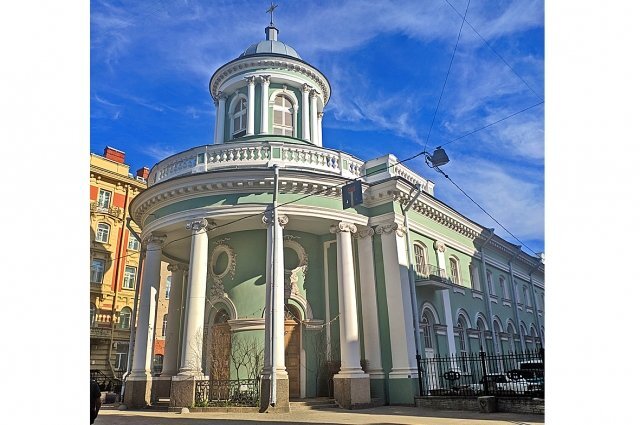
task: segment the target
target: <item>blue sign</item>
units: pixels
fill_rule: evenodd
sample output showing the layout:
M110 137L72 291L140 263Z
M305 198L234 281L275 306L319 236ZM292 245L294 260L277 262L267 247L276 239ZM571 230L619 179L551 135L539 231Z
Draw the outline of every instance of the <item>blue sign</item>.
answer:
M351 208L355 206L363 203L362 185L360 181L355 181L342 186L342 193L343 209Z

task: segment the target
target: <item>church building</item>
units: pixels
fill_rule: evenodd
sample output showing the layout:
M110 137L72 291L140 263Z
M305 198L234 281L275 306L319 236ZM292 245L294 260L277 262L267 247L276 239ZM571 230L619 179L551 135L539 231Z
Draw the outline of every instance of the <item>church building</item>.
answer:
M172 407L195 406L204 401L258 393L261 410L289 411L289 400L330 396L344 409L379 404L412 404L419 391L417 356L429 357L479 351L516 352L544 346L544 262L494 234L493 230L470 220L437 198L434 183L406 167L392 153L366 160L352 153L323 147L323 113L331 98L331 85L322 72L301 58L297 50L279 40L279 30L272 24L265 29L265 39L246 48L241 55L215 70L208 86L217 110L213 143L195 147L160 161L148 172L148 188L134 198L128 211L140 230L145 252L131 373L127 378L124 403L131 407L144 406L166 397ZM155 317L162 263L169 263L171 290L165 327L164 357L160 376L153 376L153 330L159 326ZM342 193L346 184L355 191Z

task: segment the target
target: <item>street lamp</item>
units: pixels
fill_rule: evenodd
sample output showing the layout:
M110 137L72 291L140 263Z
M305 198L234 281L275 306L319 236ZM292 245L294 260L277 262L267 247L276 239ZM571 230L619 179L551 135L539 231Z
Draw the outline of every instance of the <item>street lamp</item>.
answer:
M442 147L437 147L432 155L425 152L426 155L425 162L430 163L430 168L442 166L446 164L450 161L446 153Z

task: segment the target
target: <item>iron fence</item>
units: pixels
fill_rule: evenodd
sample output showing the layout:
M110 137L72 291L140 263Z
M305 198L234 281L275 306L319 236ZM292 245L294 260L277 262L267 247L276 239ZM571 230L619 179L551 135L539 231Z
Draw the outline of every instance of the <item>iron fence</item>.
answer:
M217 380L196 380L195 399L196 406L204 407L229 406L242 406L251 407L258 406L259 401L260 381L257 377L257 379Z
M453 356L426 358L417 355L420 393L421 396L449 396L472 397L482 395L533 397L544 398L544 349L539 350L505 354L490 354L483 351L476 353L463 353Z

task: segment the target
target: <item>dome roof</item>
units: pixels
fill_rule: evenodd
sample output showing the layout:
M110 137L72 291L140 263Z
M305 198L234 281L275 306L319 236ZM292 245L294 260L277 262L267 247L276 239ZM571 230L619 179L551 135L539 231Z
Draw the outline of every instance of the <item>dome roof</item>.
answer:
M296 50L290 46L282 42L277 40L277 37L279 30L275 27L271 25L265 28L266 39L250 46L239 56L241 58L246 56L264 54L274 54L293 57L294 58L301 59Z
M299 59L301 59L299 55L294 48L280 41L268 40L264 40L257 43L253 44L246 49L240 56L241 57L258 54L277 54L286 56L290 56Z

